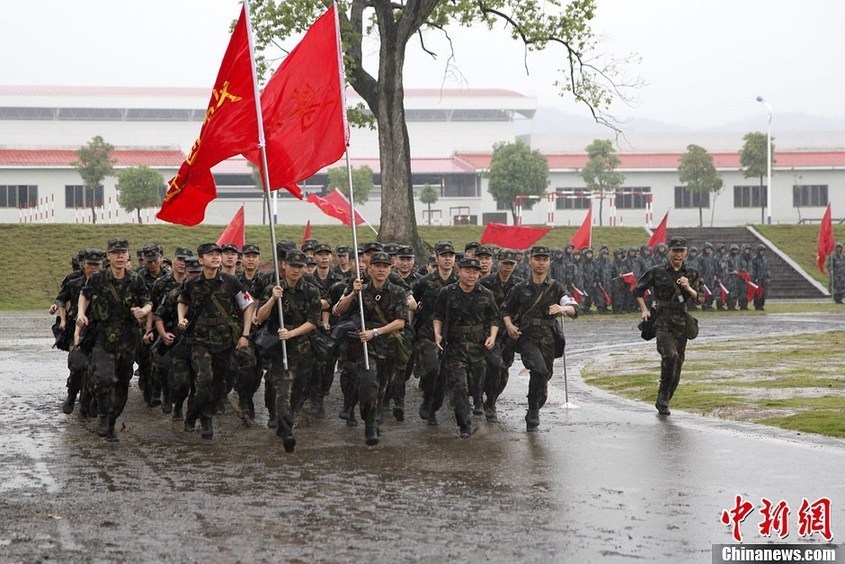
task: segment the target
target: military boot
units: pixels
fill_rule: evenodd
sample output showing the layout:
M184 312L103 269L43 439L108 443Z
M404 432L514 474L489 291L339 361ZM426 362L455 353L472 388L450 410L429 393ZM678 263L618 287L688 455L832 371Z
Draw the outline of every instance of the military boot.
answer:
M430 410L430 402L424 398L422 403L419 409L419 414L420 418L424 420L428 419Z
M62 410L64 414L70 414L73 412L76 400L76 391L69 390L67 396L62 405Z
M325 412L323 404L323 398L321 392L316 389L311 392L311 402L312 414L317 418L321 419L325 418Z
M102 437L106 437L109 432L109 418L108 413L98 413L97 427L96 428L98 436Z
M378 444L379 440L377 426L374 421L373 423L365 423L365 443L369 446L374 446Z
M484 414L484 409L482 400L479 398L475 398L472 413L477 416Z
M661 383L658 393L657 399L655 405L657 410L660 415L667 416L671 414L671 412L669 409L669 396L668 387Z
M438 420L437 419L436 411L430 408L427 418L426 418L429 426L438 426L439 424Z
M171 413L173 408L171 394L169 389L164 389L162 395L162 400L161 409L164 414L168 414Z
M174 404L172 413L171 417L171 421L177 422L183 420L183 410L182 403L183 402L179 401Z
M93 418L98 416L98 401L97 396L92 394L89 405L88 411L88 415Z
M275 404L273 407L268 409L268 416L267 427L275 430L278 426L277 415L276 416Z
M108 431L105 437L106 441L111 442L119 442L116 431L115 427L116 419L109 416L108 421Z
M484 414L487 422L498 422L497 408L496 408L495 404L489 404L484 407Z
M540 421L539 412L539 408L528 408L525 418L527 432L537 432L539 427Z
M201 438L209 440L213 438L213 425L211 417L201 417Z

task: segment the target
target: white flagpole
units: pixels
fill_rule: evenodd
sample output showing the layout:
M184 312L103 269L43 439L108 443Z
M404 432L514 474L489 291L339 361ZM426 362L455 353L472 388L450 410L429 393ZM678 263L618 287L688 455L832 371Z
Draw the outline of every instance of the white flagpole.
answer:
M256 109L259 147L262 162L261 173L265 204L267 208L270 227L271 244L274 263L275 281L277 286L282 286L278 270L278 255L275 228L277 218L272 212L270 205L270 184L268 164L267 160L265 135L263 125L263 116L260 99L254 53L254 45L249 6L249 0L243 0L249 49ZM286 373L289 369L286 342L281 341L283 356L283 368ZM285 328L282 301L277 301L280 328Z

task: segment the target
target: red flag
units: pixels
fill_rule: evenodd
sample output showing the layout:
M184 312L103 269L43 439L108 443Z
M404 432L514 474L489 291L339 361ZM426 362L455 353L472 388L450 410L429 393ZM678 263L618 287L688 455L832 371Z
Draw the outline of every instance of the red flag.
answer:
M574 247L574 248L579 250L585 247L591 247L592 208L591 209L591 203L588 211L580 227L573 237L569 241Z
M261 96L261 103L266 140L266 150L269 172L270 189L285 188L300 199L302 193L296 183L307 179L324 166L336 162L344 153L348 138L341 81L344 72L342 68L338 26L333 5L314 23L300 42L289 54L267 84ZM246 158L260 167L260 153L257 148L243 153Z
M232 243L242 250L245 242L245 221L244 206L242 205L220 236L217 242L218 247L224 244Z
M725 304L727 301L727 297L730 292L729 291L724 285L724 284L720 282L719 284L720 288L721 298L722 303Z
M306 240L311 238L311 231L310 220L308 220L306 224L301 243L301 245L305 243Z
M710 297L712 294L712 292L706 284L703 284L702 287L703 290L705 295L705 298Z
M662 243L665 244L667 239L667 232L668 210L658 226L652 234L648 242L648 246L653 248Z
M621 275L620 277L624 282L628 284L629 290L633 292L637 282L636 277L633 272L629 272Z
M586 293L577 287L573 285L572 287L574 291L574 297L575 299L579 304L582 303L583 299L586 295Z
M335 189L324 198L319 197L315 194L309 194L307 201L318 206L323 213L340 220L344 225L351 226L351 213L349 201L346 198L339 190ZM356 225L366 222L356 209L355 216Z
M829 203L820 225L818 241L817 254L816 258L819 271L824 274L825 273L824 264L828 255L834 251L835 245L831 215L831 204Z
M523 226L510 226L498 223L488 223L479 243L483 244L495 244L505 248L520 249L526 249L530 247L549 232L551 228L539 228Z
M602 292L604 296L606 305L610 306L612 303L611 295L602 287L600 287Z
M762 290L759 285L756 284L748 279L747 284L748 288L747 295L747 300L751 302L754 298L758 293L762 294Z
M216 189L210 169L223 160L249 150L257 145L257 122L253 80L244 9L243 8L233 32L215 83L200 133L176 176L170 180L168 191L156 216L161 220L190 226L198 224L203 220L208 203L216 197Z

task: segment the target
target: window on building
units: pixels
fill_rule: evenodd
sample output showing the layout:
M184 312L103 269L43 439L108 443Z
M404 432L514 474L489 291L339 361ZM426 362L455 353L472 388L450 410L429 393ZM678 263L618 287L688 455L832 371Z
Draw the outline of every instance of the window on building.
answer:
M65 208L90 208L92 199L94 199L94 206L99 207L103 206L103 186L98 186L95 191L82 185L65 185Z
M589 209L591 201L590 193L578 188L558 188L555 190L565 194L558 194L556 198L555 207L558 210L572 210Z
M734 186L734 208L758 208L767 205L766 190L766 186Z
M705 193L690 190L685 186L675 186L675 208L710 208L710 192L703 192Z
M822 207L828 205L828 185L793 185L793 207Z
M31 207L37 205L38 201L38 187L34 185L0 185L0 208L10 208Z
M616 191L615 198L615 204L617 209L645 209L647 201L651 193L651 187L627 187Z

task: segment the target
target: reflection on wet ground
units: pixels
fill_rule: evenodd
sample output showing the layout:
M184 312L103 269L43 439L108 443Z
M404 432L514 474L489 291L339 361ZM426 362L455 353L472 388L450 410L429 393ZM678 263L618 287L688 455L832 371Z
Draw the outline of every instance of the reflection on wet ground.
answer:
M0 560L237 561L323 560L424 561L708 561L712 543L730 543L730 532L718 519L738 493L759 503L759 498L784 499L796 509L802 498L830 497L834 506L834 533L845 519L845 487L840 478L845 462L845 442L826 439L803 440L803 436L676 413L669 419L656 418L651 407L616 398L581 383L577 368L592 355L650 345L637 340L632 317L569 322L567 368L570 407L564 408L562 363L557 370L539 434L525 434L523 419L528 378L517 361L500 408L502 423L491 426L477 418L472 439L462 442L447 408L437 429L414 417L401 423L387 420L380 445L372 448L363 445L363 428L347 428L334 415L340 408L336 383L323 420L300 419L296 453L286 456L274 434L264 426L267 413L260 407L256 425L247 429L232 413L215 419L215 440L203 441L144 404L134 382L117 445L103 442L94 433L94 421L60 414L66 371L64 353L49 349L49 321L43 317L5 314L0 321L0 441ZM764 326L769 333L845 327L845 316L772 316ZM730 338L760 331L760 318L723 318L702 324L701 338ZM750 519L743 532L755 542L763 542ZM414 412L420 396L409 390L409 414Z

